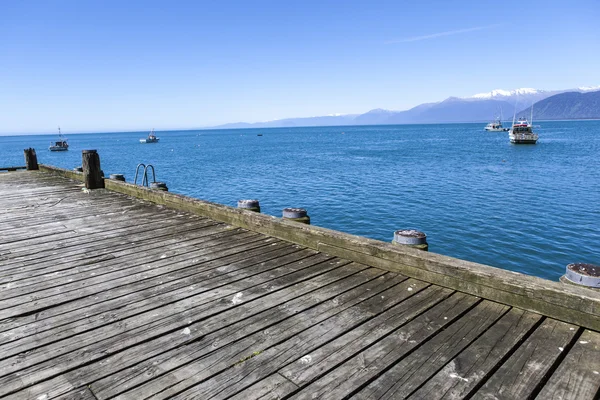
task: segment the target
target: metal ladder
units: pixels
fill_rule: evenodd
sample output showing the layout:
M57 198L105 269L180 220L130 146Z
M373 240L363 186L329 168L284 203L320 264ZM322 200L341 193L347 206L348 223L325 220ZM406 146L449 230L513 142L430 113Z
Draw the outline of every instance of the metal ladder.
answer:
M143 175L141 185L142 186L150 187L149 182L147 172L148 174L148 168L152 168L153 179L152 183L156 183L156 179L154 166L151 164L146 165L142 163L141 163L137 165L135 174L134 183L136 186L137 184L137 180L140 167L143 167Z
M139 173L140 168L143 167L143 174L141 184L141 186L145 186L155 190L168 191L168 187L164 182L160 182L156 181L156 176L154 166L151 164L146 165L142 163L137 165L136 170L134 181L134 185L137 185L137 180ZM153 180L152 182L149 182L148 173L149 168L152 170Z

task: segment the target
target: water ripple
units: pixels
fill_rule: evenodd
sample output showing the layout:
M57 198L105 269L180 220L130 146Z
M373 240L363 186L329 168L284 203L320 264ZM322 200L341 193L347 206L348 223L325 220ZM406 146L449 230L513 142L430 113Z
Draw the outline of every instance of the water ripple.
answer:
M475 124L263 129L216 131L177 131L160 133L161 141L158 145L139 145L138 140L144 133L83 134L70 136L71 150L62 154L46 152L48 136L0 137L0 165L22 164L22 148L36 147L40 162L70 168L81 164L81 149L96 148L101 156L103 169L108 173L124 173L131 181L138 162L155 164L158 180L166 181L171 191L230 205L242 198L260 198L262 211L279 217L284 206L307 207L313 224L390 242L394 229L417 228L427 232L431 251L546 278L557 279L564 271L565 265L572 262L600 263L600 121L577 122L543 122L537 146L509 145L506 133L487 133Z

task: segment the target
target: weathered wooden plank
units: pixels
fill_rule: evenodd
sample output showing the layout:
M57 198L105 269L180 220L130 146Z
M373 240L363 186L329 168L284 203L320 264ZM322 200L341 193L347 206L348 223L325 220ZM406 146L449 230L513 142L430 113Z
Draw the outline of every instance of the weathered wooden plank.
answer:
M53 212L57 215L71 211L76 212L83 209L96 209L99 211L104 208L113 210L119 207L127 204L131 204L131 200L117 197L110 197L108 193L101 197L99 194L90 195L71 191L49 195L42 197L35 193L30 195L23 194L23 196L31 196L33 200L25 201L14 200L11 204L0 204L1 210L0 217L2 222L9 222L13 221L17 218L27 219L32 220L32 216L38 214L42 216L50 216ZM62 194L62 196L56 196L56 194Z
M10 331L10 335L1 335L7 338L1 342L16 340L29 335L64 326L75 331L81 324L93 326L93 316L106 313L126 307L127 312L141 311L145 307L156 307L162 301L171 300L179 294L174 291L202 283L204 287L216 287L221 283L221 279L213 279L222 275L230 274L237 269L241 270L258 262L264 262L263 269L268 269L275 256L270 249L281 250L279 246L272 246L276 241L272 239L263 239L258 242L253 241L236 246L237 253L215 259L197 263L193 262L192 268L188 268L189 264L170 265L168 274L131 282L125 285L108 288L98 293L79 299L75 302L64 303L41 311L33 315L29 315L3 321L0 325L0 331ZM316 254L311 250L299 250L298 259ZM139 301L145 301L150 304L145 305ZM122 311L118 315L126 316ZM213 271L218 268L218 274ZM212 283L207 278L212 279Z
M154 392L158 386L169 387L154 397L165 398L172 396L176 398L226 398L255 383L302 356L313 351L321 346L410 297L415 292L407 290L418 281L407 280L359 304L341 312L322 322L300 332L287 329L275 336L277 345L270 347L252 342L248 343L241 341L211 356L218 357L220 363L208 366L205 358L199 363L193 363L181 368L171 375L167 375L164 379L151 382L154 386L141 386L142 393Z
M166 254L167 250L182 248L191 248L208 240L224 237L234 236L248 231L207 223L181 223L170 228L162 228L143 232L141 236L146 240L136 237L133 242L124 237L120 239L121 245L104 247L101 252L84 252L85 256L81 255L80 249L72 249L68 248L63 251L57 251L56 256L63 255L63 257L55 258L48 260L13 263L0 270L0 283L10 283L4 289L12 289L33 284L38 285L38 290L52 285L49 281L40 284L40 275L44 275L46 279L51 278L55 279L75 272L80 273L88 269L100 268L104 265L93 265L104 261L119 258L124 261L137 255L138 258L147 257L154 253Z
M94 396L93 392L87 387L83 387L78 389L77 389L57 397L52 397L45 395L48 397L33 397L34 399L38 400L51 400L49 399L56 400L98 400L96 396ZM17 396L21 396L18 393Z
M65 189L58 188L50 189L46 193L42 192L38 189L30 193L24 192L19 192L17 198L13 199L5 199L0 200L0 221L5 222L10 222L20 218L32 219L35 216L42 216L59 215L70 212L77 212L83 210L97 209L99 212L103 209L112 209L127 205L145 206L149 208L155 207L158 205L127 196L119 195L113 192L102 190L85 193L77 188Z
M120 222L122 223L127 221L131 224L135 225L134 220L131 214L136 213L140 213L139 218L153 218L153 220L159 222L163 219L167 221L174 219L175 215L172 213L159 214L154 210L147 209L137 210L130 210L119 207L105 209L103 212L98 209L88 210L87 217L67 219L51 223L56 226L65 226L71 229L83 230L89 232L95 230L101 230L103 226L107 226L112 222L116 223ZM18 228L12 231L19 231L17 234L8 236L11 232L7 231L7 235L4 239L4 243L0 244L1 248L9 248L11 243L15 241L15 238L22 241L21 237L28 239L25 235L29 233L31 238L33 238L32 232L27 232L26 229ZM51 233L54 231L51 226L47 230L40 228L39 233L35 233L36 236L45 236L46 232ZM104 219L103 215L108 215ZM35 231L35 226L31 228Z
M354 396L358 399L366 399L370 398L389 399L406 397L425 382L432 375L458 354L476 338L490 327L508 308L497 303L488 302L489 311L476 317L468 314L454 323L446 330L437 335L414 352L396 364L381 376L373 381L357 394Z
M104 202L111 197L116 203L126 199L133 199L133 197L121 194L117 194L111 191L103 190L88 191L83 188L83 185L67 185L59 183L56 185L47 182L35 183L31 185L17 185L5 186L3 191L11 193L0 200L0 206L5 205L9 207L27 205L31 205L46 204L51 205L53 201L61 198L66 197L65 201L67 205L74 201L81 201L87 204L92 201ZM20 204L19 200L24 200Z
M61 200L61 205L58 209L72 205L78 202L85 204L91 205L90 201L107 204L109 199L112 198L116 204L128 199L133 199L125 195L114 195L114 192L103 190L91 192L87 191L77 186L66 186L62 185L56 186L40 186L34 185L29 188L17 187L6 188L5 191L10 191L11 195L3 196L0 200L0 206L3 212L1 215L5 216L7 209L13 208L17 209L22 208L25 212L29 207L45 209L44 205L52 206L57 200Z
M235 296L242 292L244 299L249 300L263 296L271 291L303 281L339 267L344 264L334 260L325 263L314 265L307 269L305 265L291 264L281 267L288 271L296 267L296 271L282 276L282 271L275 270L224 286L214 290L171 303L163 303L161 307L117 322L68 339L35 349L24 355L6 358L3 362L4 366L0 370L0 395L7 394L94 360L104 358L110 354L173 331L184 329L194 322L236 306ZM19 376L14 375L19 370Z
M97 241L95 245L67 247L60 251L47 252L48 256L24 259L20 257L13 259L11 263L7 262L2 263L7 264L0 269L0 282L12 282L46 274L67 273L66 271L81 265L87 265L107 259L113 259L134 249L139 249L152 243L158 243L157 247L166 247L193 240L196 237L212 235L224 235L229 232L244 232L244 230L225 225L207 223L195 223L193 227L170 229L165 228L153 229L149 227L132 236ZM180 235L176 234L178 229Z
M0 223L7 226L22 227L34 224L42 224L47 221L60 220L68 220L79 215L101 215L120 211L124 214L131 214L136 211L152 211L155 216L161 215L176 215L182 213L145 202L132 199L118 199L108 197L105 199L96 199L92 198L78 199L72 198L58 203L56 199L48 199L47 206L43 203L35 207L29 207L21 211L12 211L4 215L0 216Z
M33 182L27 185L21 184L2 184L0 187L3 191L5 193L0 200L0 205L4 205L13 206L15 201L19 201L21 200L32 203L36 200L42 200L48 197L58 197L64 194L76 194L81 193L81 188L76 186L66 186L63 184L54 184L50 181L44 182Z
M106 290L106 289L149 278L162 275L169 272L171 264L177 261L190 260L184 267L192 267L195 262L206 261L212 257L220 257L238 252L234 245L223 249L216 245L201 249L191 250L182 254L171 256L168 261L159 257L154 260L146 262L151 266L139 265L134 261L130 268L99 276L92 276L77 282L72 282L16 297L5 299L0 303L0 319L8 318L29 313L65 302L74 300ZM238 234L255 241L268 240L249 232ZM221 240L224 246L225 239L216 239L215 241ZM109 279L104 275L111 275ZM212 255L213 251L217 256ZM163 263L162 267L158 266Z
M60 318L54 318L43 323L36 321L32 324L5 332L0 351L5 357L27 351L31 348L51 343L120 320L157 308L165 300L172 301L181 300L193 294L212 289L259 274L275 267L273 262L267 266L267 262L276 259L281 263L292 260L297 260L310 255L307 251L299 251L291 245L274 247L274 251L267 251L262 246L260 256L247 258L236 264L248 266L238 268L233 272L218 271L222 268L217 267L187 276L176 281L165 282L153 290L152 286L146 285L143 290L118 297L118 301L100 303L95 303L92 309L79 309L80 313L70 312L67 320L63 314ZM68 322L63 325L56 326L57 320ZM108 311L110 318L106 315Z
M24 247L30 246L34 247L34 252L46 251L49 248L55 248L64 243L68 243L72 246L82 242L88 242L92 241L96 238L108 238L122 236L123 231L128 230L135 232L138 222L132 226L132 219L125 219L111 223L101 220L91 226L85 227L73 228L71 233L48 235L41 235L38 237L30 237L17 242L5 244L0 247L0 252L7 250L11 250L13 254L30 254L32 251ZM165 224L177 222L176 218L170 219L162 219L158 221L150 221L153 223L165 223Z
M198 247L207 248L235 242L238 238L250 237L259 239L263 236L247 231L224 229L219 226L209 226L204 229L200 229L194 224L190 225L182 224L173 235L179 234L180 239L175 243L164 243L160 241L149 240L137 246L118 251L112 252L98 259L87 259L56 263L46 268L36 265L35 269L20 268L5 272L8 276L0 277L0 283L8 282L0 296L0 300L23 295L27 293L41 292L49 288L60 286L62 291L66 284L76 282L94 276L107 275L106 279L111 279L111 273L124 269L132 271L131 266L146 263L145 268L150 268L161 260L170 261L173 257L197 251Z
M47 290L63 285L61 290L66 289L67 278L74 278L71 282L78 280L90 279L103 274L115 273L120 270L126 270L130 267L149 262L150 268L163 260L170 261L174 257L183 256L189 252L207 251L212 247L223 245L235 244L234 236L239 239L248 238L255 238L259 240L264 237L253 232L238 230L212 230L210 228L206 231L199 229L181 232L181 236L187 236L177 243L169 246L153 245L149 243L139 246L143 252L136 256L134 249L124 250L127 252L117 257L113 256L103 261L93 262L85 262L77 266L77 261L63 264L57 263L55 269L48 271L43 280L36 276L36 270L29 270L22 268L12 271L5 272L8 276L2 280L9 282L0 298L10 298L32 292L37 292L41 295ZM17 272L21 273L32 272L32 277L11 282L12 273ZM71 271L69 267L76 267L75 271ZM116 259L123 263L115 263ZM87 276L85 272L91 272Z
M15 246L9 250L10 254L1 256L3 269L13 268L14 263L18 266L29 265L32 261L55 256L73 250L105 248L106 244L118 241L133 243L137 243L140 234L144 235L151 231L160 237L171 232L170 228L176 226L187 219L174 216L172 219L164 219L160 221L138 220L133 226L130 221L116 222L94 232L82 232L74 237L68 237L55 241L50 241L46 243L23 243L25 247ZM197 220L198 228L217 225L230 226L207 220ZM4 250L0 250L1 255Z
M493 396L499 399L524 399L533 394L537 387L548 372L553 370L553 366L560 358L564 349L568 346L575 336L577 330L575 326L549 318L540 325L514 353L487 381L471 398L476 399L488 399Z
M356 354L332 371L306 386L292 398L297 399L311 398L313 395L325 398L343 398L352 394L371 381L415 350L425 342L433 337L445 328L450 327L455 320L463 315L469 320L476 322L490 312L495 315L494 311L498 311L493 303L484 301L478 304L478 298L460 293L456 293L384 338L378 342ZM465 326L461 322L458 326Z
M82 202L78 202L70 207L66 207L62 204L58 207L48 211L37 209L17 214L11 212L11 218L3 218L0 223L5 229L3 235L11 235L23 233L27 233L27 230L36 229L42 230L53 225L61 223L67 223L72 224L81 220L86 220L89 222L100 222L92 220L95 218L130 218L137 212L143 213L148 216L174 216L179 214L173 211L162 211L158 214L158 209L147 205L132 203L129 199L118 202L107 201L106 206L93 201L93 206Z
M70 228L68 228L62 224L53 228L43 232L37 232L33 231L27 234L15 235L3 235L2 239L2 243L0 243L0 247L3 249L10 248L6 246L15 243L20 243L26 240L37 240L41 238L49 238L75 236L76 232Z
M230 400L281 400L289 393L295 391L298 387L280 374L275 373L260 381L243 391L231 397Z
M161 374L162 369L168 369L172 356L181 353L186 353L193 357L203 352L208 353L255 332L261 331L267 333L269 325L274 319L285 320L289 317L296 318L305 310L312 316L328 317L322 314L334 315L337 307L346 308L378 293L381 288L392 286L399 281L390 274L372 269L366 270L349 266L317 276L254 300L244 301L234 308L214 315L200 322L189 325L190 335L184 335L179 331L157 337L143 344L126 349L97 362L83 366L66 374L68 381L61 376L36 385L29 390L34 394L47 393L53 397L80 385L87 385L96 380L106 377L106 382L99 381L92 384L100 399L120 393L136 385L139 379L143 382ZM321 308L321 314L317 313L314 306Z
M536 399L543 400L576 400L597 399L600 394L600 333L588 330L585 330L575 343L562 362L536 397Z
M323 375L349 359L363 350L441 301L447 298L453 291L439 287L425 287L424 282L409 288L415 291L414 295L403 302L343 335L322 347L302 357L280 370L279 373L300 387L305 385Z
M451 360L438 372L433 376L420 388L409 396L412 398L435 399L463 399L490 373L535 327L542 317L538 314L531 313L518 309L512 309L473 343Z
M156 377L158 381L171 378L171 373L177 372L178 368L195 360L201 362L202 370L206 370L212 363L212 368L218 368L219 363L226 367L231 364L223 363L223 355L214 353L221 348L229 355L234 342L239 351L240 339L245 345L245 352L252 352L251 348L262 348L277 340L280 332L291 335L324 320L397 283L405 278L388 276L385 282L380 279L386 272L368 269L355 273L355 269L349 266L314 278L311 285L303 284L292 287L283 292L265 297L263 303L245 307L245 310L232 310L217 316L213 324L230 320L239 321L228 328L204 336L183 348L177 348L147 360L133 368L108 377L92 384L101 398L107 398L125 391L124 386L134 387L147 382L146 386L160 387L160 382L148 382ZM262 311L249 319L239 318L248 315L248 311ZM128 393L125 397L142 395L138 393ZM241 358L233 358L235 363ZM302 295L308 291L310 295ZM210 354L210 358L204 358Z
M9 223L20 219L33 221L32 217L36 214L43 216L47 216L53 211L57 213L77 210L83 208L90 208L89 199L76 197L67 192L60 192L43 197L37 197L40 195L34 194L29 195L36 200L21 200L17 199L0 204L0 221ZM25 193L21 196L28 196Z
M93 215L104 218L115 217L121 215L124 219L126 213L131 218L131 214L137 212L156 215L157 210L147 206L124 201L120 207L100 208L100 209L78 204L71 209L59 209L52 213L43 213L35 212L23 213L20 218L4 219L0 220L0 224L8 230L27 228L34 226L43 226L51 223L64 221ZM172 211L160 214L174 216L178 214Z

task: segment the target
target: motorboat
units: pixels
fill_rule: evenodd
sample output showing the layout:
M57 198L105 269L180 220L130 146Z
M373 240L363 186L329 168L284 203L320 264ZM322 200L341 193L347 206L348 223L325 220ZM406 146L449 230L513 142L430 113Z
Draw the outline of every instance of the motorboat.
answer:
M519 118L517 122L513 122L512 128L509 131L509 138L511 143L516 144L536 144L539 137L536 133L533 132L533 125L525 118Z
M509 131L509 128L504 128L500 119L497 119L493 121L489 123L488 123L484 129L485 131L498 132L502 132Z
M155 136L154 131L154 129L152 129L147 138L143 139L140 139L140 143L158 143L159 139L159 138Z
M58 127L58 133L59 139L51 144L49 147L50 152L51 151L67 151L69 147L68 143L66 138L62 135L60 127Z

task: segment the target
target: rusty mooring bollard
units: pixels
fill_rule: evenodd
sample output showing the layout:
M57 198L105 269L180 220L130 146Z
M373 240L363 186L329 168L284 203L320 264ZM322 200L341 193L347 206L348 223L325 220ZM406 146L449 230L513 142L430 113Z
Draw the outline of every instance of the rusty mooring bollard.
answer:
M428 251L428 244L426 238L426 234L420 231L409 229L411 230L398 230L394 232L394 237L392 243L406 246L425 251Z
M567 265L565 274L560 279L561 282L566 283L570 283L596 289L600 289L600 266L586 263L573 263Z
M285 219L310 225L310 218L307 214L306 209L300 208L284 208L282 218Z
M237 204L237 208L245 209L250 211L259 212L260 214L260 207L259 200L238 200Z

